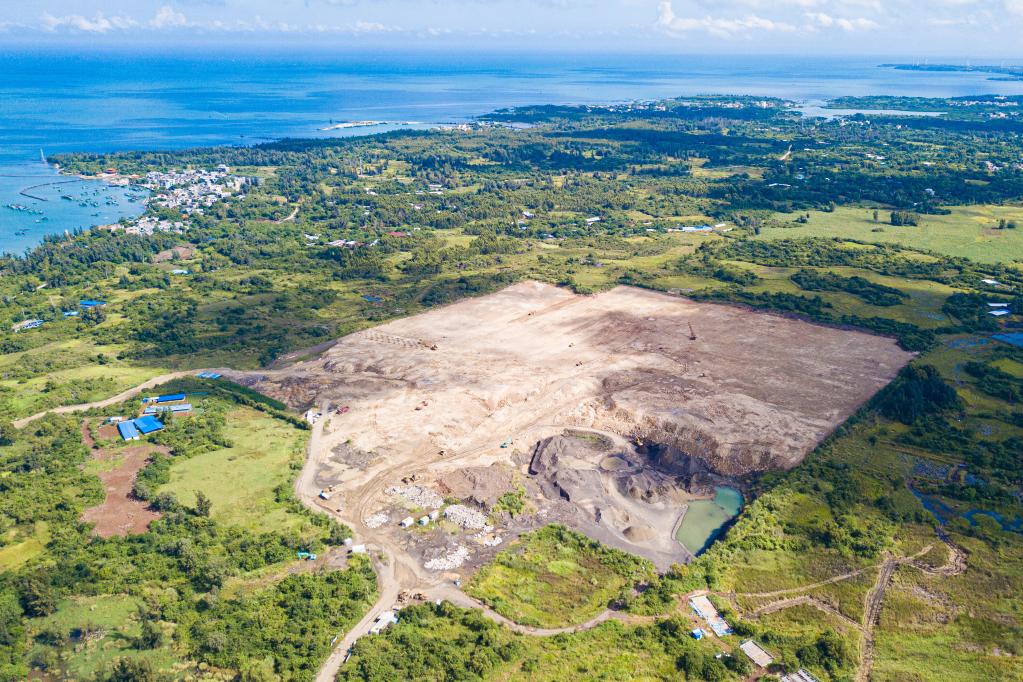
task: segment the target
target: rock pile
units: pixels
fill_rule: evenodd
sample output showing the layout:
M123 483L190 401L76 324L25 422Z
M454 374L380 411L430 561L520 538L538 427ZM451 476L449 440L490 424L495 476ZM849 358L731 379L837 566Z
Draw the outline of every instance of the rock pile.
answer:
M463 505L458 504L447 507L444 512L446 518L462 528L474 530L482 530L488 526L487 521L487 517L482 513Z
M384 492L388 495L401 497L415 506L424 508L437 509L443 505L443 498L437 493L429 489L419 485L411 485L406 487L398 486L392 486L387 488Z
M460 567L469 557L469 551L465 546L458 545L446 555L427 561L424 565L426 569L436 571L451 570Z

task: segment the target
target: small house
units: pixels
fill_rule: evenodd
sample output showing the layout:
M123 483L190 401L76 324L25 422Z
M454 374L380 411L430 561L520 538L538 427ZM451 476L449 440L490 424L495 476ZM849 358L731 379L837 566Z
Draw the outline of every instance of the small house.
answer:
M133 422L136 428L141 434L146 435L163 429L164 427L162 423L152 415L145 415L134 420Z
M740 648L747 657L756 665L762 668L766 668L775 660L762 647L752 640L747 640L740 645Z
M134 441L140 439L140 434L133 421L123 421L117 424L118 432L124 441Z
M691 631L691 637L697 640L701 640L704 636L704 631L700 628L696 628Z

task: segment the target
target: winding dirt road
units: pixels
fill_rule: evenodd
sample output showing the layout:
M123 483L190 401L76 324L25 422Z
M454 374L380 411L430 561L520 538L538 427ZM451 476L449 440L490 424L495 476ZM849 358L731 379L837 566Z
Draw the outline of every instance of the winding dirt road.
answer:
M109 398L94 402L50 408L13 422L15 428L21 429L30 423L39 419L50 413L63 414L86 411L90 409L108 407L140 394L147 389L151 388L171 380L188 376L192 376L205 370L199 369L192 369L160 375Z

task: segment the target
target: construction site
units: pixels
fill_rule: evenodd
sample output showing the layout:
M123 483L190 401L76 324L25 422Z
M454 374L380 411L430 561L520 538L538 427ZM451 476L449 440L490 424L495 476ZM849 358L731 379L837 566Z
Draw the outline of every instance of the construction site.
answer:
M397 555L420 580L460 578L519 533L552 522L563 523L605 543L646 557L662 568L693 557L672 534L689 501L709 496L717 483L739 484L758 471L796 466L813 447L891 379L912 358L891 339L728 305L703 303L626 286L590 297L538 282L523 282L491 295L460 302L344 337L318 357L258 373L227 373L228 377L304 411L315 426L307 465L298 483L299 493L352 526L358 537ZM505 494L522 501L514 515L499 504Z

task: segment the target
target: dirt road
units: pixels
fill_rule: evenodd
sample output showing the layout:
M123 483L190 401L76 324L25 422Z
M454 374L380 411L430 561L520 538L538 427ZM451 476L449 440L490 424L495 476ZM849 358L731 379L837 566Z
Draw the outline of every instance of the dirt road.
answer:
M153 378L135 387L126 390L110 398L89 403L51 408L13 422L14 427L19 429L38 419L50 413L63 414L85 411L96 408L101 408L116 404L141 393L147 389L177 378L194 375L204 370L198 369L192 369L165 374Z

